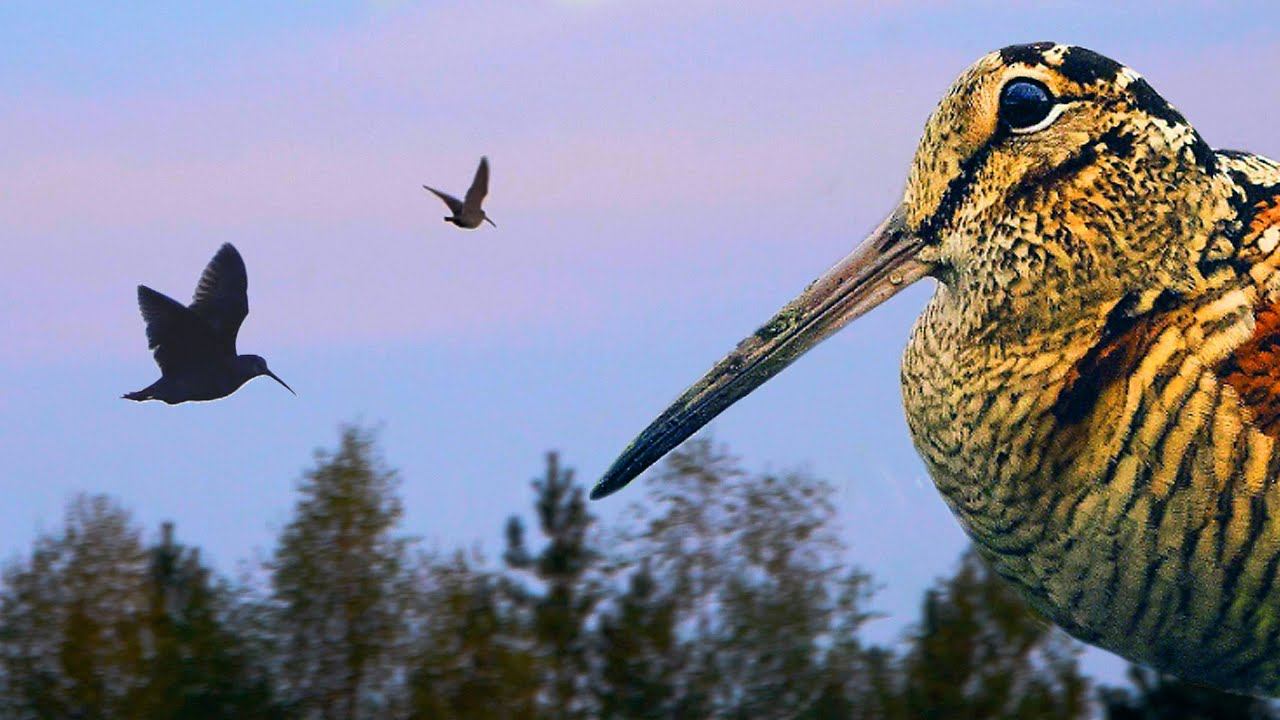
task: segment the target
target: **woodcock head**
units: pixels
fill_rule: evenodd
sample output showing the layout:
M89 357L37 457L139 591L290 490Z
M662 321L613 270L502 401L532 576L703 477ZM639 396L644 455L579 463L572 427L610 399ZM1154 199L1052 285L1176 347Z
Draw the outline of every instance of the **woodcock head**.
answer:
M1035 327L1070 324L1127 294L1137 305L1154 303L1161 292L1195 285L1199 272L1224 248L1207 246L1230 213L1228 194L1215 172L1215 155L1194 129L1138 73L1088 49L1066 45L1041 43L1008 47L981 58L956 80L928 121L912 164L902 202L860 246L803 292L681 396L629 446L591 493L596 499L616 491L688 436L828 336L917 280L929 275L939 280L948 305L948 321L976 337L1018 336Z

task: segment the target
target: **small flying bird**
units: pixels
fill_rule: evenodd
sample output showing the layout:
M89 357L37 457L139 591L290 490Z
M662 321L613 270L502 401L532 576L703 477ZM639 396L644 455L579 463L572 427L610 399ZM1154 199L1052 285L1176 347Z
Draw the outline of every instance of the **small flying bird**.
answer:
M1186 118L1134 70L1079 46L1039 43L1004 48L979 60L959 77L926 124L901 201L869 237L688 389L626 449L591 493L596 498L615 492L704 424L774 376L815 345L916 281L932 278L938 287L913 329L900 368L907 428L939 491L982 554L1036 609L1077 637L1162 671L1230 690L1280 696L1280 163L1246 152L1212 149Z
M138 285L138 302L145 323L148 343L162 374L161 378L145 389L125 394L123 398L136 401L159 400L168 404L219 399L228 396L254 377L266 375L294 393L285 382L269 370L265 359L256 355L237 355L235 343L238 331L248 313L246 267L234 245L226 243L219 249L202 274L191 304L186 306L144 285Z
M423 187L441 199L449 208L453 214L442 219L464 229L475 229L483 222L487 222L496 228L496 224L489 218L481 206L488 192L489 176L489 169L487 157L482 157L471 185L462 201L446 193L423 184Z

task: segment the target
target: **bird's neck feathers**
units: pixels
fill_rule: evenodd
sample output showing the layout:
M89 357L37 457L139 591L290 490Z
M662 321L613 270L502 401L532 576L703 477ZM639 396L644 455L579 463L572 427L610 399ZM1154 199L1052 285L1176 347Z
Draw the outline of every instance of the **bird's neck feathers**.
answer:
M1172 160L1139 141L1118 150L1103 147L1088 166L1001 193L999 181L975 192L977 198L958 213L950 232L942 233L931 251L940 262L938 275L944 287L936 301L948 324L972 340L1005 342L1035 335L1066 332L1103 321L1105 310L1127 295L1157 295L1163 290L1193 296L1204 284L1208 256L1233 214L1231 180L1210 164L1207 168L1189 153Z
M1192 301L1216 283L1235 282L1235 271L1209 260L1235 213L1232 200L1235 189L1228 175L1200 153L1170 153L1157 127L1114 147L1095 145L1088 160L1024 184L997 179L981 182L927 251L939 267L940 286L914 328L902 365L904 399L913 436L943 494L956 502L977 491L993 502L1011 488L1026 487L1024 453L1057 426L1053 408L1063 397L1073 368L1118 324L1134 324L1152 316L1173 297ZM984 510L959 504L956 512L980 527ZM1085 386L1080 397L1098 394Z

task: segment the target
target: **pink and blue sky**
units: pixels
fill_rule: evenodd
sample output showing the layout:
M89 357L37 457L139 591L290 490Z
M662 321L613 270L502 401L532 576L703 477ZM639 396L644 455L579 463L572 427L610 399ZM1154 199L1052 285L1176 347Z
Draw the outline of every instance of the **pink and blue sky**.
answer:
M290 512L294 482L315 446L332 444L339 421L379 423L388 460L402 471L407 530L443 547L496 539L505 515L524 508L544 450L558 448L588 484L671 398L864 235L896 201L923 120L953 78L978 55L1006 44L1049 39L1086 45L1134 66L1195 123L1211 144L1280 156L1280 9L1270 3L925 3L608 0L417 2L219 3L181 10L152 3L19 2L0 4L0 268L0 490L5 498L0 557L25 551L37 530L57 527L64 503L77 491L110 492L152 526L167 518L225 569L271 542ZM914 617L920 589L950 568L965 542L911 450L897 388L897 358L929 287L909 291L815 351L718 420L712 431L756 467L807 468L833 482L853 557L886 584L877 605L892 615L873 632L891 638ZM221 403L170 407L119 400L157 377L134 302L134 285L144 283L186 300L205 262L225 240L236 243L249 265L251 309L240 350L264 355L300 396L259 380ZM444 206L420 189L424 181L462 192L481 153L494 165L489 208L500 229L463 233L443 223ZM592 507L602 515L624 511L625 493Z

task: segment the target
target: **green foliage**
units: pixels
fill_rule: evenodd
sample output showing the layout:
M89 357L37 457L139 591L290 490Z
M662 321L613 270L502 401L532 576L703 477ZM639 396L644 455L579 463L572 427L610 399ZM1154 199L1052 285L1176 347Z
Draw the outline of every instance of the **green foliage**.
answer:
M280 683L283 692L303 718L348 719L385 716L399 697L395 674L409 633L412 590L407 558L408 539L393 534L403 512L395 490L397 478L375 455L372 434L356 427L343 427L337 452L317 451L314 467L306 473L298 487L299 500L270 563L274 635L280 655Z
M691 709L677 704L682 666L679 656L685 652L678 639L676 601L660 587L647 562L642 561L630 577L626 591L617 598L613 609L601 618L599 629L600 675L598 689L600 716L604 718L630 719L674 717L677 712Z
M655 611L670 603L678 644L667 656L675 662L674 703L684 716L791 718L815 713L817 707L838 708L860 704L862 694L855 681L865 653L856 639L860 627L873 616L865 609L871 593L870 577L846 564L827 484L801 473L748 475L733 458L706 441L696 440L671 455L663 471L648 484L646 501L629 513L638 520L625 535L623 565L636 562L664 588Z
M924 596L919 621L898 647L876 647L861 640L871 613L872 580L845 558L828 485L804 473L752 473L707 441L692 441L671 456L621 522L604 528L588 510L583 489L553 453L533 485L532 530L517 516L507 521L502 563L487 564L478 552L417 557L398 529L402 514L395 474L380 460L371 434L348 426L334 452L319 452L298 486L298 501L261 579L232 586L202 562L199 550L179 543L170 524L149 547L124 510L102 497L80 497L70 504L62 530L38 537L30 555L8 565L0 597L0 716L6 720L228 718L296 720L374 718L505 720L690 718L832 720L909 720L937 718L1073 720L1102 714L1108 720L1267 720L1280 717L1265 701L1220 693L1134 668L1130 689L1107 688L1094 697L1077 664L1081 646L1044 622L972 551Z
M1104 688L1100 694L1105 720L1272 720L1280 717L1273 705L1262 699L1228 693L1161 675L1139 666L1131 666L1129 672L1133 689Z
M572 470L561 469L556 453L547 454L545 476L532 482L539 531L545 542L535 554L527 545L521 520L512 516L507 525L507 546L503 557L512 574L504 585L521 615L515 626L525 630L538 667L544 670L543 684L551 717L564 718L591 717L593 704L587 685L590 672L590 640L588 624L603 593L596 569L602 557L587 538L595 520L586 509L584 489L574 482Z
M457 718L461 720L529 720L539 717L536 706L541 683L536 657L530 647L518 613L503 591L501 577L478 567L460 552L449 561L430 565L428 587L425 593L424 625L410 680L410 705L413 718Z
M126 513L103 496L77 498L68 509L62 533L40 537L28 561L12 564L5 573L6 592L0 614L2 632L6 715L17 718L100 717L126 717L136 715L143 702L141 690L146 682L143 625L147 607L148 566L139 533Z
M70 504L62 533L40 537L29 559L12 564L5 573L5 590L0 606L0 716L7 718L277 718L269 687L251 667L244 641L227 622L228 590L213 581L196 552L174 543L172 526L166 524L159 544L147 550L127 513L104 497L79 497Z
M933 718L973 717L1016 720L1084 718L1089 716L1089 683L1079 672L1077 657L1082 648L1065 634L1031 612L1021 598L972 549L964 555L957 573L926 593L920 621L902 665L906 717Z
M150 549L150 576L147 624L150 629L152 652L148 671L149 699L142 717L198 720L234 717L247 719L281 717L281 710L274 705L264 668L254 664L251 644L237 631L229 617L234 596L229 588L211 579L211 570L201 563L198 550L175 543L172 523L164 524L160 542Z

